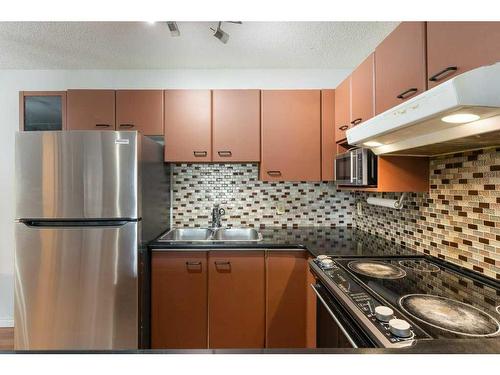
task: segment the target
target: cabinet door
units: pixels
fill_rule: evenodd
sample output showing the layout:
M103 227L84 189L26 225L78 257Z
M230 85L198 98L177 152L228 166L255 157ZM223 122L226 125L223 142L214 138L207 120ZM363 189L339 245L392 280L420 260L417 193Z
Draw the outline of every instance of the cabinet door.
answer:
M174 162L206 162L212 160L211 149L211 90L166 90L164 94L165 106L165 161Z
M215 251L209 253L209 348L263 348L265 344L265 270L264 251Z
M429 87L433 87L456 75L478 67L495 63L500 61L500 48L498 48L500 41L500 22L427 22L427 41L428 83Z
M299 251L268 251L266 258L266 266L267 290L266 297L267 301L266 310L266 347L273 348L304 348L308 346L307 338L308 330L308 315L307 302L309 286L307 277L308 273L307 252Z
M115 90L67 90L67 130L115 130Z
M224 162L224 161L239 162L256 162L260 161L260 90L213 90L213 161Z
M116 93L116 130L137 130L146 135L163 135L163 90L118 90Z
M403 22L375 49L375 100L376 114L379 114L426 90L426 73L425 22Z
M350 121L351 127L359 124L369 119L374 116L374 55L373 53L353 71L351 78L351 116Z
M20 92L19 110L20 130L29 131L62 130L66 129L66 92L62 91L45 91L41 92L25 91Z
M350 89L351 83L351 77L348 77L336 88L335 93L335 136L336 142L342 141L346 138L345 131L349 128L351 115Z
M207 252L195 252L183 251L181 252L153 252L152 257L151 284L151 348L207 348L207 334L208 330L207 313Z
M262 92L262 156L260 172L261 179L267 181L319 181L321 177L321 147L320 90L267 90Z
M335 90L322 90L321 93L321 169L321 181L334 181L334 163L336 151L335 142L335 124L334 117L335 109L334 111L335 103Z

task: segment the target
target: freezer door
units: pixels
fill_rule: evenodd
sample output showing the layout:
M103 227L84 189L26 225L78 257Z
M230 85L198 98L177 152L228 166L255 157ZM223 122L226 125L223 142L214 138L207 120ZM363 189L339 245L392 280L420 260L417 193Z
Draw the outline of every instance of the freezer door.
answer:
M138 307L137 244L140 227L140 222L129 222L124 224L93 227L32 227L22 223L16 223L15 298L15 350L53 349L138 349Z
M139 185L138 172L138 144L139 137L137 132L92 131L48 131L46 132L17 132L16 137L16 218L61 219L88 219L139 218L140 214L138 198Z

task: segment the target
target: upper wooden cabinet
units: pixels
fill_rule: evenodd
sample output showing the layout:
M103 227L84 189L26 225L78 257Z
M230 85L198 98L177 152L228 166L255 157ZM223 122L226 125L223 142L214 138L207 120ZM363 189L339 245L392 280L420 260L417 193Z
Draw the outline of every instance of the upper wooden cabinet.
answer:
M433 87L456 75L478 67L495 63L500 61L500 48L498 48L500 41L500 22L427 22L428 83L429 87Z
M321 99L320 90L264 90L262 94L262 152L260 174L261 180L272 181L319 181L321 177L321 151L319 146L321 141Z
M336 142L343 141L346 137L345 132L349 127L351 119L351 76L350 76L342 82L335 90L335 113L334 117L335 121L335 136Z
M19 94L19 112L20 130L29 131L60 130L64 130L66 127L67 92L63 91L21 91Z
M426 53L425 22L403 22L375 49L375 102L376 114L379 114L403 102L409 98L419 94L426 90Z
M165 136L165 161L172 162L208 162L212 160L211 143L211 90L166 90L164 93L165 128L164 132Z
M116 130L137 130L146 135L163 135L163 122L164 118L163 109L163 90L116 90Z
M152 254L151 289L151 347L155 349L165 348L178 349L185 348L194 349L207 348L208 344L207 292L207 252L200 252L180 251L178 252L158 252Z
M235 162L255 162L260 161L260 90L213 90L213 142L212 147L213 157L213 161L220 162L228 161Z
M264 251L215 251L209 253L209 302L208 306L209 312L209 348L263 348L265 344L265 266Z
M67 90L67 130L115 130L115 90Z
M372 53L369 57L362 62L353 72L351 78L351 107L350 126L355 126L373 117L375 109L374 106L374 54Z
M321 181L334 181L334 162L336 153L335 136L335 123L334 119L335 107L335 90L331 89L321 90Z

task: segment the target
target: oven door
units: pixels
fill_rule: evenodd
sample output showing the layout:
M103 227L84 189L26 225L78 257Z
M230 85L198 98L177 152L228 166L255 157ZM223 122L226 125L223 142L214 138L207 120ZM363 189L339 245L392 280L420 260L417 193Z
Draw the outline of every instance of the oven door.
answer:
M311 286L317 297L317 333L316 344L318 348L372 348L376 346L364 333L348 312L338 302L320 282Z
M338 185L356 185L358 180L354 177L357 170L356 165L357 158L354 151L349 151L342 154L336 155L335 166L335 179Z

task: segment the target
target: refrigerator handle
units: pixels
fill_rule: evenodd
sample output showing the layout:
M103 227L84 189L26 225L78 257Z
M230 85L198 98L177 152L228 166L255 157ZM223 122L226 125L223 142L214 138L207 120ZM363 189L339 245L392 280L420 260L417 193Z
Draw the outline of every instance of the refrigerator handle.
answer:
M62 220L45 220L23 219L18 221L29 227L101 227L105 226L114 227L122 226L128 223L138 221L137 219L123 220Z

